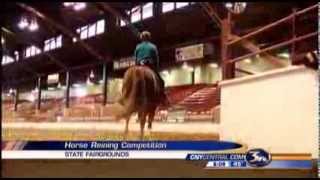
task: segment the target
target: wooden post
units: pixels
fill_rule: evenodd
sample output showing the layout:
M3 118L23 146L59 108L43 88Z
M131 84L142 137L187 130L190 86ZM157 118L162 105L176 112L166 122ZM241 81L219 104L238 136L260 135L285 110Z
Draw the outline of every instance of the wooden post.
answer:
M102 90L103 94L103 105L104 107L107 103L107 64L103 64L103 92Z
M41 77L38 77L38 82L37 87L38 85L37 89L38 87L38 96L37 101L38 99L37 104L37 110L40 110L41 106Z
M19 93L19 89L17 86L16 89L14 96L15 94L14 99L14 111L16 112L18 109Z
M193 64L191 75L192 85L196 84L195 83L195 68Z
M66 84L65 99L66 99L65 103L66 101L65 106L67 108L69 108L70 104L69 105L70 95L70 71L67 71L66 74Z
M232 13L228 12L228 18L226 18L222 20L221 37L221 56L222 74L222 78L223 80L233 78L235 75L235 67L234 69L235 63L229 63L228 42L231 30L231 14Z
M294 7L293 11L292 24L292 36L294 40L296 37L296 27L295 29L296 25L295 26L296 22L296 10ZM291 55L290 53L291 60L291 64L293 65L295 64L296 48L296 44L294 41L291 46Z

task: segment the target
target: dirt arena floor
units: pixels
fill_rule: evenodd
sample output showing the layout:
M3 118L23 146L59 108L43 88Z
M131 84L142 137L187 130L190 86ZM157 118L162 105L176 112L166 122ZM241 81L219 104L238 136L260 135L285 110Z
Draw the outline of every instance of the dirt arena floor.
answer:
M221 178L225 177L236 178L251 177L249 178L260 177L280 177L284 178L288 177L301 178L317 178L317 171L315 167L313 170L301 170L291 169L275 170L271 169L265 170L260 169L244 170L238 170L204 169L206 162L194 162L182 160L2 160L2 177L58 177L56 178L64 177L84 177L82 178L94 177L98 178L105 177L130 177L134 178L145 177L172 177L181 178L194 177Z
M22 122L2 123L2 139L6 141L27 140L25 141L58 140L123 140L124 129L125 125L124 122L120 123L114 122L61 122L48 122L42 123ZM210 123L153 123L153 128L150 133L146 128L145 133L145 140L219 140L218 128L216 124ZM139 140L140 128L138 123L133 122L129 124L129 131L128 140Z

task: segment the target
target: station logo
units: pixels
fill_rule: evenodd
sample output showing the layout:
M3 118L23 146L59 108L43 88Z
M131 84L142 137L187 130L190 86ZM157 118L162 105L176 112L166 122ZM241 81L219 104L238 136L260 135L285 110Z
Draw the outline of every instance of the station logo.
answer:
M266 151L262 149L252 149L248 151L246 155L246 160L248 164L249 165L253 167L262 167L268 165L271 161L271 154L270 154Z

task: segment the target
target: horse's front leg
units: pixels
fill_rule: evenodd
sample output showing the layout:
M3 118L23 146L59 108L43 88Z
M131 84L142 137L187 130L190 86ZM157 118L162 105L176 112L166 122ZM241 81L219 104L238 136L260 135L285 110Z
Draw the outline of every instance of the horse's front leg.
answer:
M138 117L140 121L140 140L143 140L144 134L144 130L146 119L146 113L142 112L143 113L139 113Z

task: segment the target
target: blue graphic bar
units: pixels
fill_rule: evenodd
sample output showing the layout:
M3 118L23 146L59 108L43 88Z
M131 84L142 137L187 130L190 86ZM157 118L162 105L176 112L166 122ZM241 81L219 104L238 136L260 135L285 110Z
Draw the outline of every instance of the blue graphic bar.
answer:
M240 144L231 142L219 141L30 141L24 146L23 150L169 150L204 151L229 150L236 149L242 147Z
M310 160L274 160L270 162L271 163L263 167L253 167L248 164L248 162L244 161L233 161L227 160L229 161L209 161L207 164L206 168L211 168L230 169L244 168L257 169L312 169L312 161Z
M285 168L283 169L288 168L307 169L311 169L312 167L312 161L310 160L273 160L275 161L271 161L271 163L263 168L274 168L276 169Z

